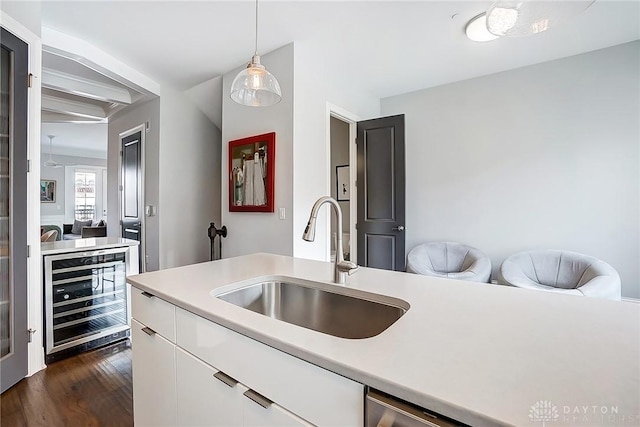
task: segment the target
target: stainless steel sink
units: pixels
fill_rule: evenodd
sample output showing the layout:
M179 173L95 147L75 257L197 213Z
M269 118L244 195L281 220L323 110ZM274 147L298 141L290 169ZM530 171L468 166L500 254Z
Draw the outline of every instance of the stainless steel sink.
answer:
M358 339L373 337L384 331L401 317L410 307L408 303L402 300L357 290L298 280L297 283L290 280L270 280L247 285L240 288L216 295L216 297L235 305L278 320L341 338ZM337 289L325 289L329 287Z

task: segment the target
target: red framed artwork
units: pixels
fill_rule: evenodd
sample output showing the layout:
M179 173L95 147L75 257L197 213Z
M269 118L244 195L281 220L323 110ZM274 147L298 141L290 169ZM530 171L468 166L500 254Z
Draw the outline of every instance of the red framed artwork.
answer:
M275 132L229 141L229 212L274 212Z

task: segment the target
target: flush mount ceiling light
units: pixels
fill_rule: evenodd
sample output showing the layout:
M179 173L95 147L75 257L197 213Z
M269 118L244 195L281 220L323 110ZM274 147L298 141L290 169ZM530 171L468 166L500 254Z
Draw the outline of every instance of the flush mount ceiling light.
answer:
M482 42L491 41L499 38L499 36L493 34L488 31L486 23L486 13L482 13L476 16L469 21L465 28L465 32L468 38L473 41Z
M596 0L567 0L557 1L519 0L496 0L486 12L487 20L487 28L490 33L499 36L524 36L543 32L576 15L587 9Z
M259 107L270 106L276 104L281 101L282 97L280 86L277 80L260 62L260 57L257 53L258 45L258 0L256 0L255 23L255 49L254 54L248 66L237 75L232 83L230 95L231 99L240 104L248 106Z

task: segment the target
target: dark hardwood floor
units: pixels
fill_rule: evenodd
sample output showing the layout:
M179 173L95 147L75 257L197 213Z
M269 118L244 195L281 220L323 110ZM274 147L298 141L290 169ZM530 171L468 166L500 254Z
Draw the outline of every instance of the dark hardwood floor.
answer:
M133 426L133 408L130 341L126 340L119 343L81 354L50 364L46 369L24 379L0 396L0 427L24 426L45 426L49 427L66 426Z

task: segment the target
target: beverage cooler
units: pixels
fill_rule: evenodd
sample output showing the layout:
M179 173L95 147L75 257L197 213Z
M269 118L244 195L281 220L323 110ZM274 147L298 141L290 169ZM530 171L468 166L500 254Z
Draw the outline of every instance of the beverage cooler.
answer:
M138 273L138 264L131 265L128 247L66 253L44 256L44 300L45 322L45 360L49 363L63 357L120 340L129 336L130 312L129 287L126 282L126 275Z

